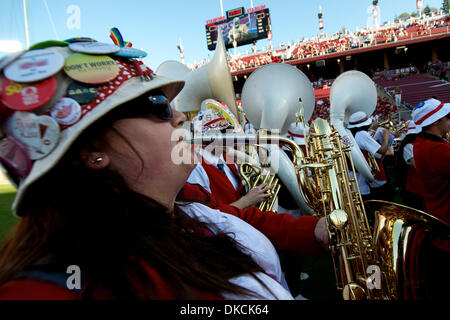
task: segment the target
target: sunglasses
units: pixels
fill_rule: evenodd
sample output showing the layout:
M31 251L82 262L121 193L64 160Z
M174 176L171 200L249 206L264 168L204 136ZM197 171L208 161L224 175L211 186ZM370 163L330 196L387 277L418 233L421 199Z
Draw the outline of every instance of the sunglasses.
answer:
M134 118L141 117L147 117L152 114L162 120L171 120L173 116L172 108L168 99L162 94L152 94L150 95L143 95L124 104L120 106L111 112L110 116L116 119Z

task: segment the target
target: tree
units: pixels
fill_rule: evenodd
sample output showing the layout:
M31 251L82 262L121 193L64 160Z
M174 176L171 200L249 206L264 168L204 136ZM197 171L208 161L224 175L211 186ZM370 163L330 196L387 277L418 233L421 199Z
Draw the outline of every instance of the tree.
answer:
M430 15L431 13L431 9L428 4L424 9L423 13L426 15Z
M450 11L450 0L443 0L442 8L444 12L445 13L449 13Z
M399 17L399 19L405 21L409 18L410 18L410 14L406 12L402 13Z

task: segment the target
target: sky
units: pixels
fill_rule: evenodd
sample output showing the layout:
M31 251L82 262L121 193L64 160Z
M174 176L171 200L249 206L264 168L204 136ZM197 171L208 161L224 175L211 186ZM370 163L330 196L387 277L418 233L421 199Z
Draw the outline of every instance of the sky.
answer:
M181 38L184 51L186 64L190 65L197 61L212 58L215 52L207 50L205 26L207 20L222 16L220 0L64 0L26 0L30 45L45 40L63 40L74 37L90 37L102 42L113 43L108 34L111 27L118 27L125 41L130 41L134 47L145 51L149 54L145 59L146 64L155 71L162 62L169 60L181 61L177 46ZM247 9L253 6L265 5L270 11L273 37L272 44L277 48L281 42L290 42L313 37L322 32L331 34L345 27L351 31L365 27L371 15L367 10L373 4L371 0L222 0L224 12L243 6ZM0 0L0 40L19 40L26 47L23 0ZM405 12L410 13L417 11L416 0L379 0L380 22L393 21L395 17ZM423 8L427 5L440 9L442 5L442 0L423 0ZM317 15L322 6L324 29L319 31ZM259 50L267 47L268 40L259 40L256 45ZM243 54L250 46L238 47L238 51Z

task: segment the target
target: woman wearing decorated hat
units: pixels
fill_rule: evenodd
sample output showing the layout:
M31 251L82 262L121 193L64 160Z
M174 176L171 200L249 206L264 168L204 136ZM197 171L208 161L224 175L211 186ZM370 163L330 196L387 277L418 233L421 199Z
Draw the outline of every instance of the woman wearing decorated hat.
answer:
M16 102L7 101L2 90L2 101L6 110L2 115L1 162L18 191L12 209L21 218L7 238L0 252L0 299L241 299L245 298L292 299L291 294L278 283L279 263L273 243L306 255L318 252L328 239L324 220L315 219L297 220L288 215L277 218L258 215L238 218L193 202L178 204L174 200L195 166L191 149L182 139L174 138L175 132L182 127L185 119L182 113L171 109L169 102L183 88L183 82L154 75L138 61L116 56L118 50L101 44L72 46L52 47L29 51L5 65L1 81L10 85L34 86L53 77L57 84L51 98L17 96ZM67 89L74 80L94 96L78 103L76 95L70 97ZM177 164L172 157L174 148L184 151L185 161ZM31 72L23 72L22 65ZM46 74L39 80L38 74ZM263 233L251 226L256 225Z

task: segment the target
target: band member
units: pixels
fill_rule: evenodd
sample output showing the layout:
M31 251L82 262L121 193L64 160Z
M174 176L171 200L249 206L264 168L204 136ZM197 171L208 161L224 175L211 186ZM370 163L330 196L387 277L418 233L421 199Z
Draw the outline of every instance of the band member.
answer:
M309 129L310 129L308 125L306 125L306 131L304 127L305 127L303 123L299 123L293 122L290 126L288 132L286 136L290 139L294 141L301 147L302 151L306 154L305 143L305 138L308 133L309 133Z
M418 126L411 120L408 124L408 130L405 137L403 139L398 152L399 159L398 160L399 164L398 168L399 170L398 174L401 180L399 184L400 190L400 195L402 200L406 205L420 210L424 210L423 196L423 184L416 171L416 166L413 153L413 146L417 136L421 132L421 128Z
M415 107L412 114L414 122L422 127L422 131L415 140L413 152L415 164L418 173L423 182L425 207L427 212L439 218L450 225L450 144L443 137L450 129L450 103L445 103L435 99L428 99Z
M190 185L199 185L214 195L219 204L230 204L239 208L244 209L261 202L271 196L267 192L271 186L266 184L262 184L249 190L244 187L238 166L224 151L224 146L218 146L210 145L208 149L202 148L197 149L200 161L192 172L187 181ZM233 125L218 112L210 109L200 111L197 116L193 119L194 126L201 128L196 134L220 134L233 129Z
M425 205L425 209L428 214L432 215L450 225L450 143L442 137L450 130L450 103L445 103L433 98L432 98L418 104L412 112L413 121L422 128L422 132L418 136L415 141L413 151L416 170L423 184L423 194ZM429 259L435 262L431 266L428 271L429 277L429 281L432 285L431 292L432 292L431 299L447 299L450 282L449 277L441 276L448 272L450 265L450 240L433 239L431 247L429 251Z
M388 200L392 200L392 191L388 182L382 161L383 156L388 152L389 146L389 130L385 129L382 133L382 137L383 141L381 145L370 135L368 131L372 123L372 119L368 117L366 113L362 111L359 111L352 114L349 118L349 123L347 127L352 133L367 161L370 153L375 157L379 170L374 174L375 181L370 183L361 175L357 172L356 175L360 190L364 200L371 199Z
M172 109L169 103L180 91L185 83L153 74L140 78L142 68L131 60L109 55L108 67L117 66L115 78L98 85L98 97L71 112L66 108L60 113L51 111L57 105L40 106L41 113L47 106L56 118L31 111L2 113L3 134L2 147L14 152L2 153L1 162L11 179L18 187L12 210L21 218L6 240L0 252L0 299L292 299L292 295L280 284L281 274L276 249L294 252L300 256L323 252L321 245L326 246L328 238L325 221L310 217L295 219L289 215L242 211L234 207L233 215L212 209L198 202L175 203L176 198L196 164L192 161L175 163L172 150L182 148L187 161L195 158L189 145L183 140L173 138L174 131L182 128L185 120L183 113ZM74 53L67 47L48 47L46 52L51 66L60 64ZM66 84L71 82L65 71L54 69L57 87L52 102L66 96ZM14 60L5 66L6 74L15 79L25 76L18 66L24 61ZM53 121L71 113L64 124ZM11 102L9 106L20 107ZM78 270L71 274L67 270Z

